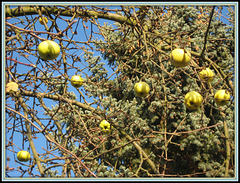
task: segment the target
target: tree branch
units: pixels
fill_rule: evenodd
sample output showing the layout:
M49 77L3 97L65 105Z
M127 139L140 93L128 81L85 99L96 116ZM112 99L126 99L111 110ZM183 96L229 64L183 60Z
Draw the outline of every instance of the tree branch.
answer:
M65 103L70 103L74 105L76 105L86 110L94 111L96 109L88 105L82 103L75 100L68 99L61 96L48 94L49 93L34 92L21 90L20 93L22 95L33 97L38 97L38 95L44 98L53 99L51 100L62 101L60 100L67 102ZM10 94L10 92L7 92L6 95Z
M211 12L208 26L205 34L205 38L203 39L205 39L204 44L203 51L202 49L201 57L205 56L204 55L204 53L206 49L207 39L210 27L211 22L213 15L215 7L214 5L212 8L212 12Z
M24 118L26 119L25 121L25 125L26 127L28 140L33 153L34 158L36 162L40 173L42 177L44 177L44 173L43 168L41 164L41 162L36 149L32 138L32 134L31 129L29 123L30 120L28 118L28 114L29 112L27 106L24 102L22 97L19 95L18 94L17 98L20 103L20 104L24 111Z
M96 18L101 18L115 21L121 23L126 23L129 25L135 25L136 23L137 22L133 19L125 16L118 15L113 13L109 13L105 11L101 12L99 12L91 10L87 10L78 8L79 9L73 8L69 10L67 10L54 7L44 7L46 8L42 9L42 14L48 15L47 14L48 12L52 14L56 14L57 15L58 13L63 16L73 17L73 12L76 12L76 17L83 16L83 17ZM23 6L14 8L10 8L9 6L6 6L5 10L6 14L6 17L15 17L27 15L39 15L39 14L34 8L34 7L27 6Z
M143 156L146 160L150 166L151 168L154 172L155 173L157 173L157 169L154 162L149 158L148 159L148 155L146 153L136 141L131 142L133 143L133 144L139 152L139 153L143 155ZM120 129L120 133L122 133L127 139L131 141L133 140L132 137L129 136L125 131L121 130Z
M226 165L225 171L225 175L223 176L228 177L229 169L229 163L230 159L231 149L229 141L229 131L227 125L227 121L226 123L225 117L226 115L222 112L220 112L220 113L224 119L223 121L224 131L226 142L226 163L225 167Z

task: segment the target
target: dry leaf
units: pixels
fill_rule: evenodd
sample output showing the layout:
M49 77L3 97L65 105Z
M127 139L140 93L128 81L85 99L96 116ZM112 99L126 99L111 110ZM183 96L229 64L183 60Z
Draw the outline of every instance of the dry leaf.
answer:
M11 82L7 84L6 87L6 92L16 92L18 89L18 84L14 82Z

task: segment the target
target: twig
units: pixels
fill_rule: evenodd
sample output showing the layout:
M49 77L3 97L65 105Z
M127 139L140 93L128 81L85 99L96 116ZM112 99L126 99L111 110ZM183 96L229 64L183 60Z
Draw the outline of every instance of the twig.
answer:
M13 27L24 32L32 33L41 34L47 34L52 35L59 36L59 33L55 33L40 31L36 31L28 30L21 28L18 27L14 25L7 22L6 21L6 25ZM46 40L43 38L38 38L41 40Z
M210 26L214 11L215 7L216 6L213 6L212 11L210 15L209 23L205 34L205 37L204 40L205 38L204 45L203 49L201 55L202 58L206 49L207 39L207 37L209 32Z
M21 62L9 57L6 57L7 60L10 60L23 65L34 67L37 67L33 64L29 64Z
M177 134L182 134L191 133L199 131L206 129L209 129L217 126L223 124L221 123L217 123L217 124L210 126L198 129L190 131L185 131L174 133Z

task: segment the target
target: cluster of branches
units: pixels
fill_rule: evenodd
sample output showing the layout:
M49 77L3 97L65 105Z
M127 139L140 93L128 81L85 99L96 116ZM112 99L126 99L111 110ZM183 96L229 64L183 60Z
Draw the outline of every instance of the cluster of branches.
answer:
M223 139L226 159L220 168L213 171L216 177L221 168L225 163L225 176L229 176L229 168L234 170L234 164L230 165L230 156L233 142L229 138L228 127L226 123L228 119L228 110L233 108L233 100L226 108L220 109L207 100L213 96L215 88L228 88L234 99L233 66L224 67L219 65L216 57L207 46L211 42L211 46L230 44L233 40L229 41L225 38L210 38L210 33L215 31L211 25L213 17L221 14L221 6L216 11L215 7L196 7L198 17L178 11L189 7L160 6L120 6L119 10L112 7L84 6L20 6L15 8L6 6L6 82L15 81L19 86L19 90L14 93L6 93L6 133L12 135L7 139L6 147L8 151L15 155L19 150L23 149L27 140L33 156L25 171L21 166L18 170L23 177L26 172L32 176L57 176L53 169L57 167L62 167L61 177L72 177L72 171L75 177L139 177L143 176L156 177L194 177L208 174L207 170L202 171L194 164L190 166L192 171L180 176L171 164L175 161L174 148L181 146L181 139L192 134L217 131L219 126L224 126ZM181 129L192 114L180 105L186 87L187 91L194 87L206 94L200 119L205 123L204 116L210 118L213 122L196 129ZM177 69L169 65L169 52L176 47L191 48L192 61L189 68ZM58 41L61 48L61 58L50 61L44 61L38 57L37 47L40 42L47 39ZM144 99L135 98L132 85L139 80L144 80L151 83L152 93ZM85 76L84 89L76 89L80 97L80 102L74 93L68 91L70 78L74 73ZM207 67L212 67L219 81L212 85L199 79L198 72ZM111 134L105 135L101 133L99 122L104 119L108 120L114 128ZM93 57L94 51L100 51L109 63L109 68L113 68L113 73L108 76L108 72L102 63L100 57ZM42 25L44 30L36 30L38 18L44 16L48 17L50 23ZM47 141L46 147L42 147L43 153L38 152L36 139L42 137ZM101 18L117 22L117 29L100 23ZM15 141L15 133L20 133L23 139L21 148ZM169 94L170 85L181 92L177 95ZM197 40L196 35L200 36L202 45L193 45L192 39ZM198 26L193 29L191 18L198 22ZM181 28L188 23L191 29L183 31ZM184 16L184 23L179 23L177 16ZM181 121L175 126L169 123L177 119ZM180 112L180 117L176 114L170 115L173 109ZM90 103L85 96L94 97L94 102ZM39 171L40 175L32 173L35 166ZM152 104L156 101L160 102L161 107ZM217 113L221 117L216 119L212 113ZM101 35L104 41L98 40L97 35ZM8 173L16 170L7 167ZM79 35L80 29L84 30L84 35ZM61 30L60 25L64 25L65 29ZM94 31L94 27L98 28L99 32ZM151 124L144 126L146 121ZM174 29L175 24L180 28ZM151 107L152 114L148 113ZM47 102L51 101L51 107Z

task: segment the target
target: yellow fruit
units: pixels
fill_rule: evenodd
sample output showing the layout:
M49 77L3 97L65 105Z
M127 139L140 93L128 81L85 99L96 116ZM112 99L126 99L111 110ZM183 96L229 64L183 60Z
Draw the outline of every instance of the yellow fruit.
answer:
M39 20L40 24L44 25L43 20L44 19L45 22L47 25L48 21L47 17L43 17L43 19L40 17Z
M47 60L51 60L55 59L59 56L60 52L60 48L58 44L56 42L49 40L45 41L44 41L39 44L38 51L41 58Z
M189 92L185 95L185 99L184 102L187 108L191 110L195 110L199 108L202 102L203 98L198 92L192 91L190 92Z
M109 122L105 120L103 120L102 122L101 120L100 127L102 132L107 133L111 132L111 126Z
M199 71L199 75L201 79L206 81L207 80L209 82L213 80L214 74L212 70L208 68L206 68L206 69L201 71L200 73Z
M83 79L78 75L74 75L73 77L72 75L71 81L70 79L72 86L74 86L76 88L77 88L81 87L83 83Z
M183 49L175 49L171 52L170 56L170 60L172 64L173 65L177 67L184 67L188 65L189 65L191 59L191 55L189 51L184 52L186 51Z
M134 85L134 90L137 96L142 97L144 97L149 93L150 89L149 85L147 83L143 82L139 82Z
M224 90L218 90L214 96L215 102L216 100L217 105L221 106L225 105L229 102L230 98L230 93L228 91Z
M17 159L20 161L26 162L30 160L31 155L30 154L28 151L19 151L17 154Z
M18 84L14 82L9 82L6 86L6 92L16 92L18 89Z

